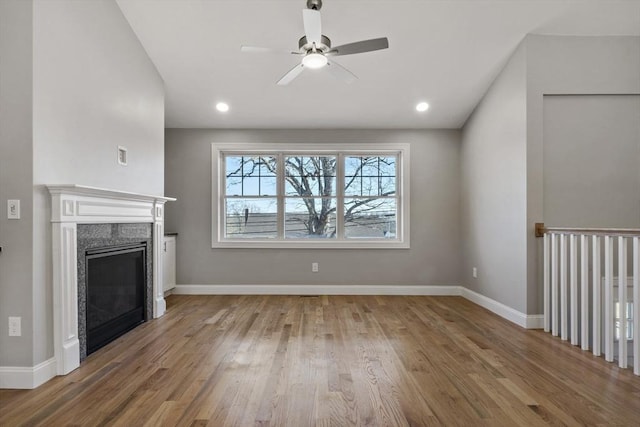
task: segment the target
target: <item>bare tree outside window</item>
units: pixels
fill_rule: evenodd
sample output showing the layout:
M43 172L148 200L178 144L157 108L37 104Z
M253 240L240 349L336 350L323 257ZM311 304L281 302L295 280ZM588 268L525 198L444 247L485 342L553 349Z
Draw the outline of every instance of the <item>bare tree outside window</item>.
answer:
M225 156L226 193L225 206L226 217L225 226L225 236L232 238L274 238L278 236L277 221L277 189L276 158L272 156Z
M285 156L285 236L297 238L336 238L335 214L336 210L336 156ZM295 226L302 223L303 229Z
M343 177L338 181L337 172L338 155L284 155L281 160L284 167L284 200L282 204L284 211L284 237L293 239L336 238L338 198L341 198L343 209L341 218L344 223L344 235L348 238L395 238L397 202L395 197L397 185L396 156L344 156ZM277 212L274 208L277 204L278 157L273 155L255 155L243 156L225 155L227 237L271 237L277 233ZM345 188L337 189L338 182L342 182Z
M345 160L345 194L344 207L345 237L356 238L394 238L396 234L396 176L396 157L389 157L371 156L367 157L347 156Z

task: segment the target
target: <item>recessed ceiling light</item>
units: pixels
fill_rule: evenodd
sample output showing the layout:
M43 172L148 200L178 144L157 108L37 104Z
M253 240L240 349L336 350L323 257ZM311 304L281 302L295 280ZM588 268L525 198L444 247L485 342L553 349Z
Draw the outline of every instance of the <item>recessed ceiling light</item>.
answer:
M421 102L416 105L416 110L419 112L424 112L428 110L429 106L429 104L425 102Z
M228 104L223 102L220 102L216 104L216 109L220 112L226 112L229 110L229 106Z

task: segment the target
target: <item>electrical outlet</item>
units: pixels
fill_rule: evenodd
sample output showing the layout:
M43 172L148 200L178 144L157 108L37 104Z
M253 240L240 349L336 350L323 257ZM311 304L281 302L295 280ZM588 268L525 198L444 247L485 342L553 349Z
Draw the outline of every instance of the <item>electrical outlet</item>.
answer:
M475 267L473 267L472 272L473 278L477 278L478 277L477 272L477 268Z
M9 336L21 336L21 317L14 317L10 316L8 324L9 324Z
M312 265L312 272L318 272L319 270L319 264L317 262L313 262Z
M118 152L117 156L118 164L123 166L127 166L128 162L127 155L128 155L127 148L122 146L118 146Z

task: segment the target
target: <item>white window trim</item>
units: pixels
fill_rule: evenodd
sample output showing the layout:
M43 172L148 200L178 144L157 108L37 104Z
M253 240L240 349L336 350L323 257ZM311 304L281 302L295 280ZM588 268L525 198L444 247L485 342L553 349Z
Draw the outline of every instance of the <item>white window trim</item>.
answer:
M410 249L410 146L406 143L351 143L337 144L333 143L321 144L263 143L212 143L211 207L212 221L212 248L283 248L370 249ZM343 240L327 239L299 240L281 240L267 239L235 240L225 239L223 233L223 218L218 214L224 210L224 202L222 184L219 173L222 167L223 158L222 153L242 154L247 153L267 153L271 151L287 154L324 154L360 154L364 153L373 155L398 154L397 175L400 179L397 181L399 198L398 217L402 220L397 223L397 239L392 240L384 239L363 239Z

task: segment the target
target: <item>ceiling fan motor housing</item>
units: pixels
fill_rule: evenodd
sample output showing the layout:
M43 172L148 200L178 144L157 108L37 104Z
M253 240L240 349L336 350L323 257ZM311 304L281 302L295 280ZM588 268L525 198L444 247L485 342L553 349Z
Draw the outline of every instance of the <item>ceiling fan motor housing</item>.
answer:
M331 49L331 42L329 38L323 35L322 34L320 43L315 45L317 51L321 53L325 53ZM313 43L308 42L306 36L304 36L299 39L299 47L300 53L306 53L313 50Z
M316 10L320 10L322 6L322 0L307 0L306 4L308 9Z

